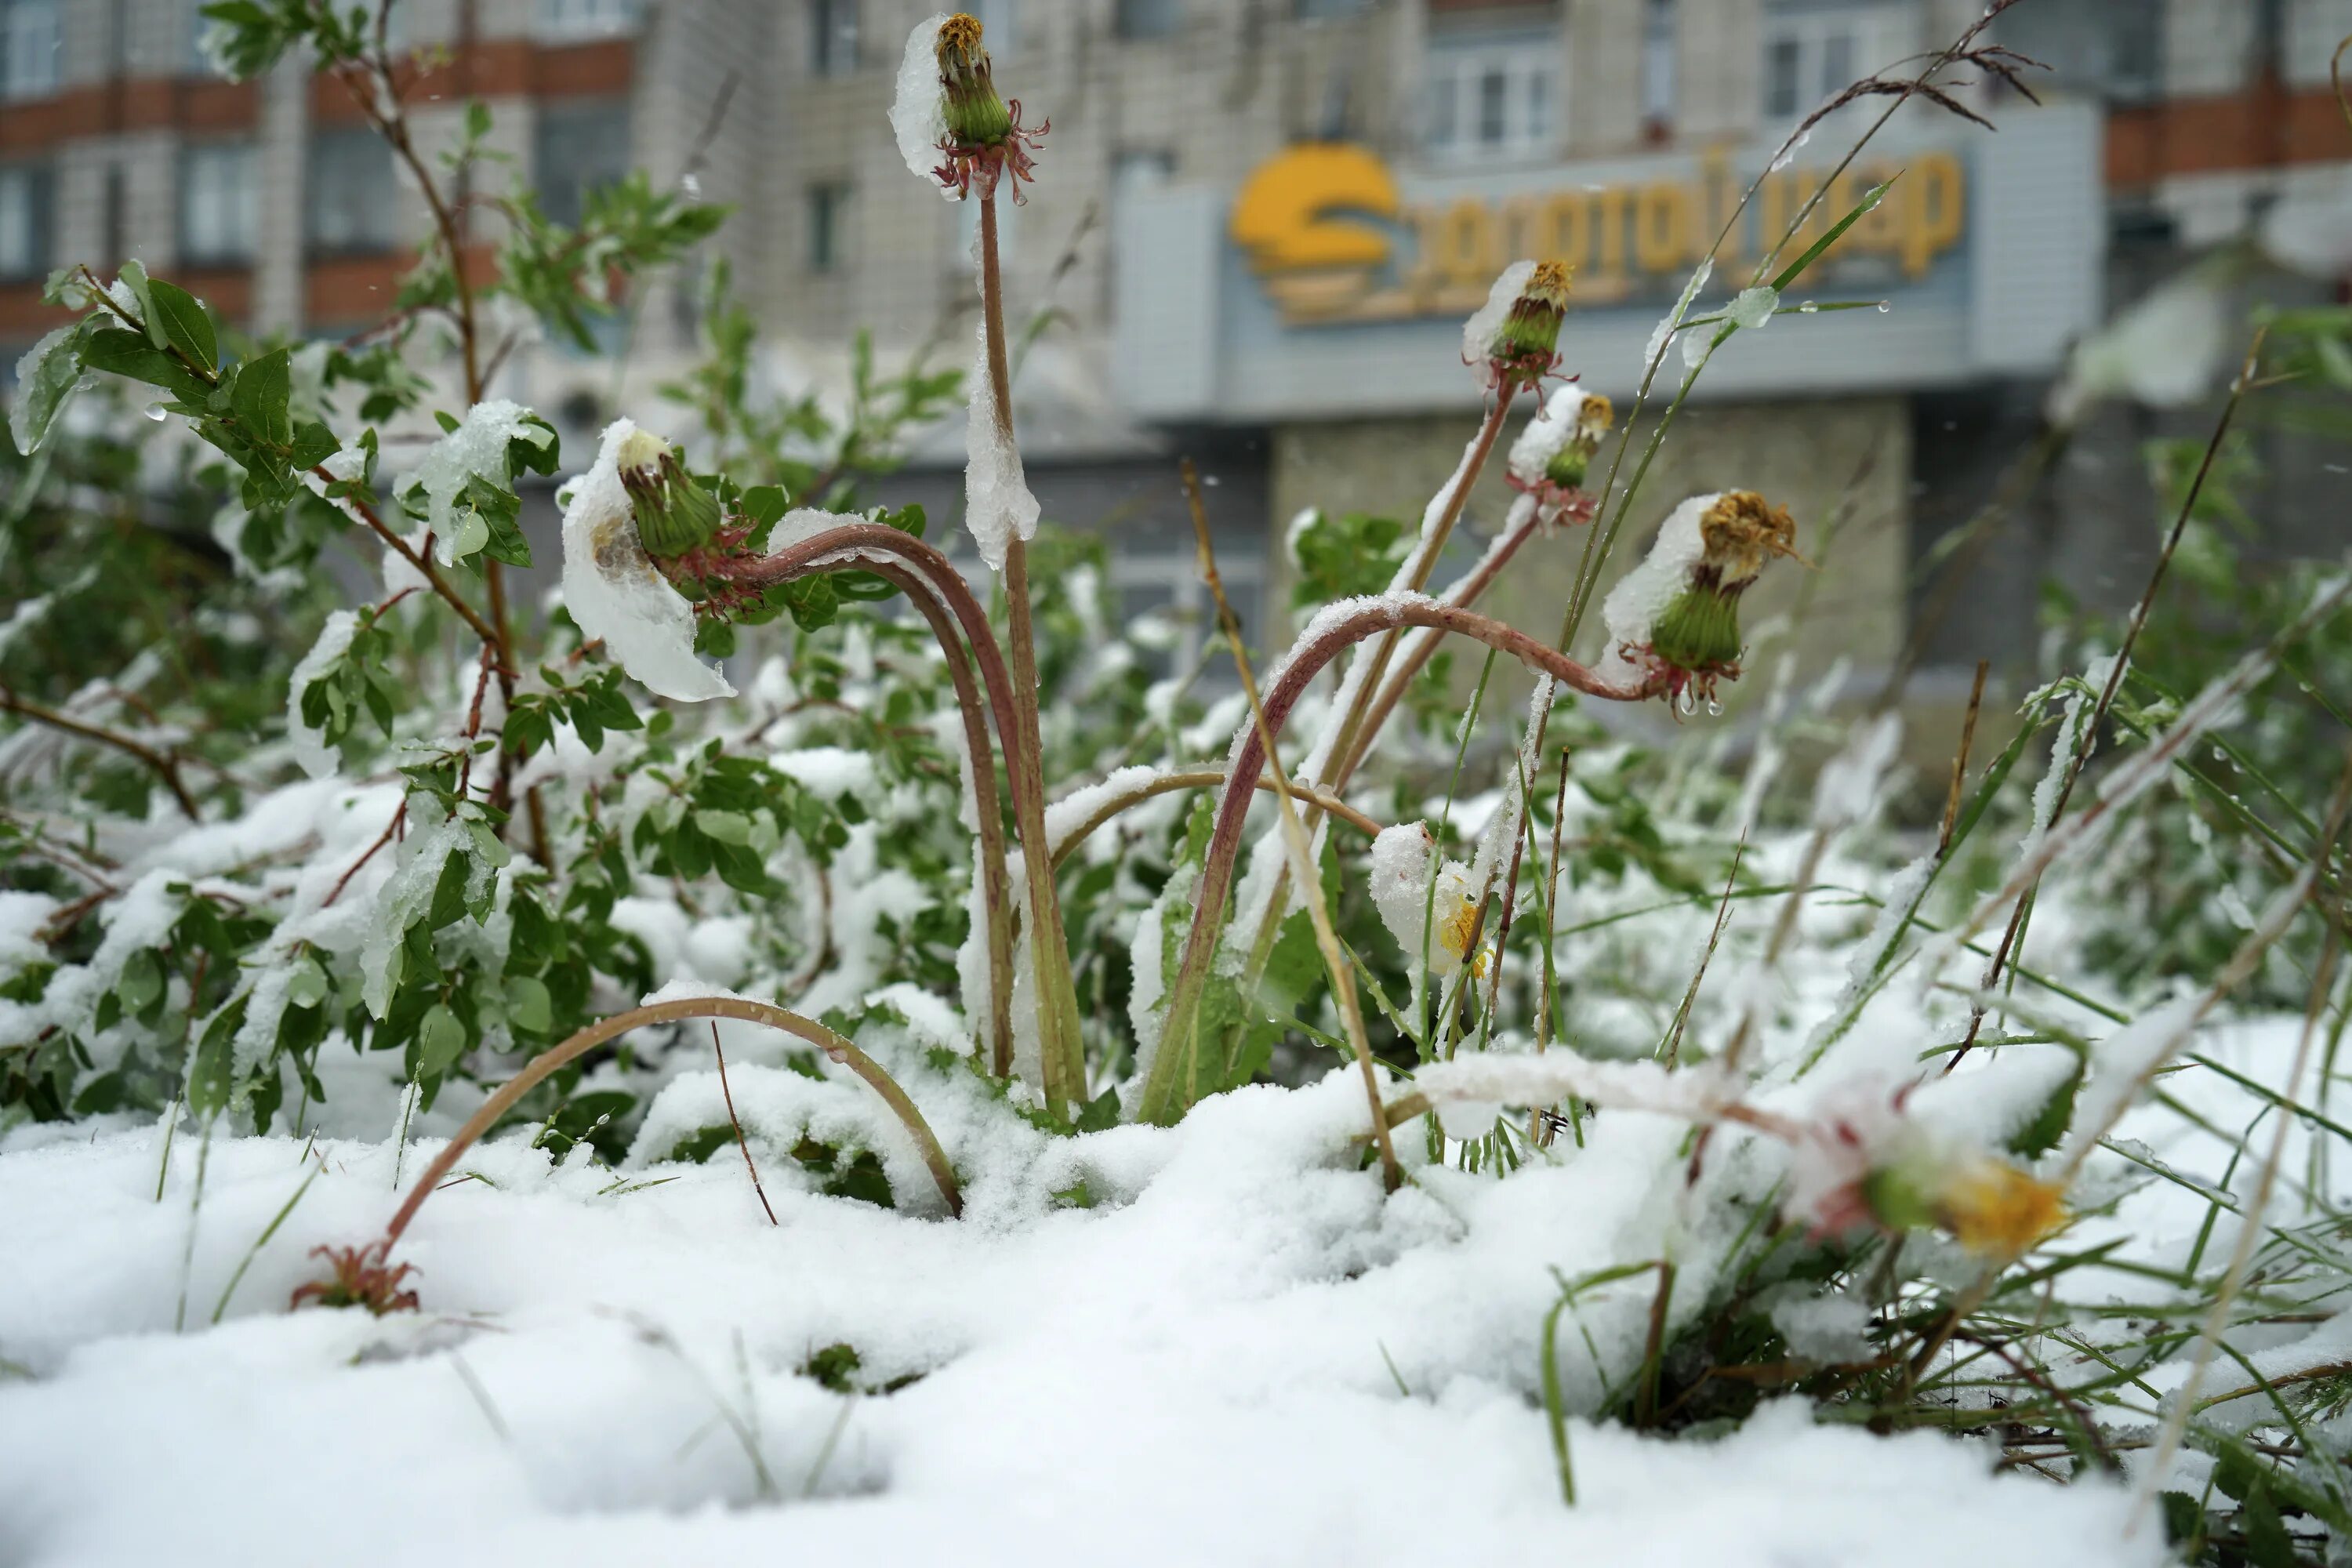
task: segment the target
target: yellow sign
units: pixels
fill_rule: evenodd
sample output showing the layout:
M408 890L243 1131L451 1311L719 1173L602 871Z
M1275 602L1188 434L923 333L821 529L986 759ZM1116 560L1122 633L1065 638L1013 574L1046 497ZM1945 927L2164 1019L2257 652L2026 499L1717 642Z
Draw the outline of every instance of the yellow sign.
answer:
M1243 185L1228 229L1286 318L1302 323L1394 320L1468 310L1483 301L1496 274L1516 258L1563 261L1576 268L1576 298L1597 305L1672 289L1730 225L1717 260L1728 272L1757 252L1755 236L1777 239L1829 178L1828 188L1782 254L1792 258L1812 244L1873 186L1900 174L1876 207L1855 223L1822 258L1877 258L1906 279L1916 279L1962 236L1966 204L1964 168L1949 151L1931 151L1898 163L1859 161L1842 173L1791 167L1768 174L1748 209L1732 221L1746 187L1722 148L1706 153L1693 177L1409 203L1402 199L1390 171L1370 150L1349 143L1295 144L1258 168ZM1410 261L1392 268L1399 226L1416 237Z

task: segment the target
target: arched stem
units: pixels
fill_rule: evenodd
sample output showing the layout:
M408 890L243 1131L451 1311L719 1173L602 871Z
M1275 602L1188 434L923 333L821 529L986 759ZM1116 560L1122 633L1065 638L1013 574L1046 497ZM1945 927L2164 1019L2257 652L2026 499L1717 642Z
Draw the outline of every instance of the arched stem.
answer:
M898 586L927 619L946 658L963 722L976 819L975 875L982 890L990 979L989 1046L992 1070L999 1079L1012 1075L1013 1045L1010 1012L1013 980L1013 921L1006 858L1006 841L985 712L964 645L945 607L921 574L897 562L871 562L866 568Z
M825 570L896 557L919 568L962 626L984 680L1006 762L1029 898L1029 926L1039 993L1048 1105L1054 1106L1084 1090L1067 950L1045 826L1042 760L1034 722L1024 723L1022 700L983 611L961 574L939 551L910 534L876 522L848 522L803 540L767 557L739 563L730 576L741 586L780 583Z
M1227 775L1221 768L1199 768L1160 773L1103 803L1091 816L1056 843L1053 859L1057 869L1088 837L1116 816L1147 800L1173 792L1223 784ZM1368 837L1378 837L1382 826L1332 793L1292 784L1292 795L1351 825ZM1257 789L1271 794L1278 792L1277 782L1263 773L1255 782Z
M1254 728L1244 733L1223 792L1194 897L1195 913L1178 974L1171 989L1163 1036L1138 1108L1139 1119L1169 1123L1180 1116L1193 1096L1194 1023L1221 928L1243 825L1265 755ZM1267 728L1277 736L1307 685L1345 647L1375 635L1392 636L1407 626L1424 626L1471 637L1572 689L1608 700L1641 700L1664 689L1659 684L1613 685L1546 644L1492 618L1417 595L1382 600L1327 623L1308 626L1265 697Z
M912 1137L951 1215L961 1216L960 1187L943 1150L914 1103L881 1067L848 1039L823 1025L780 1007L749 998L720 996L684 998L641 1006L593 1024L534 1059L481 1106L431 1163L392 1220L379 1246L384 1257L465 1152L499 1121L530 1089L589 1050L639 1026L698 1018L729 1018L765 1025L794 1035L822 1048L832 1060L848 1068L878 1093Z

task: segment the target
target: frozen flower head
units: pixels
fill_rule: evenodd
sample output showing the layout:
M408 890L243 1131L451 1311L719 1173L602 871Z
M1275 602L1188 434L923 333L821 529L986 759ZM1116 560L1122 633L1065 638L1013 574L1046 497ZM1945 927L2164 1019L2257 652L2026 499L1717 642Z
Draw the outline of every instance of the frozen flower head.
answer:
M1406 822L1385 829L1373 842L1370 890L1384 924L1411 964L1422 962L1427 929L1426 957L1432 974L1449 978L1468 963L1475 976L1486 973L1486 954L1471 949L1479 930L1480 903L1474 894L1469 870L1461 861L1448 860L1435 868L1433 887L1431 875L1435 843L1423 824Z
M636 428L615 455L619 477L628 495L640 542L649 555L658 559L681 556L709 542L721 524L718 498L685 470L677 448L651 433Z
M1684 503L1662 529L1649 558L1620 584L1603 606L1620 658L1664 689L1671 700L1713 700L1717 680L1738 677L1742 641L1738 615L1739 599L1772 556L1796 557L1793 522L1788 512L1751 491L1732 491Z
M992 63L982 42L982 24L967 14L958 13L918 27L909 41L908 58L899 88L901 98L929 90L917 76L919 39L931 30L937 95L935 116L940 133L936 150L947 160L930 172L942 187L961 197L977 187L983 195L993 193L1000 177L1010 174L1013 200L1022 202L1021 182L1034 178L1035 146L1051 127L1043 121L1034 129L1022 125L1020 100L1006 101L993 84ZM901 108L893 108L894 122L901 118Z
M624 473L659 472L669 446L623 418L605 430L596 463L572 484L563 516L563 595L566 607L586 640L603 640L608 654L633 678L658 695L689 702L732 695L732 686L695 655L696 609L655 563L640 538L633 490Z
M1548 261L1537 264L1517 263L1499 277L1486 306L1473 317L1465 334L1465 359L1478 365L1482 384L1507 398L1521 387L1535 387L1558 363L1557 343L1570 293L1570 273L1565 263Z
M1511 449L1507 467L1507 480L1517 489L1536 499L1546 522L1584 522L1591 520L1596 500L1582 489L1591 459L1613 423L1613 407L1609 398L1570 384L1553 391L1541 412L1528 426Z
M2013 1259L2061 1226L2067 1217L2061 1189L2013 1165L1925 1127L1905 1112L1906 1092L1859 1088L1832 1097L1820 1113L1798 1131L1783 1213L1818 1236L1841 1237L1872 1230L1892 1235L1930 1226L1944 1229L1967 1248L1990 1260Z

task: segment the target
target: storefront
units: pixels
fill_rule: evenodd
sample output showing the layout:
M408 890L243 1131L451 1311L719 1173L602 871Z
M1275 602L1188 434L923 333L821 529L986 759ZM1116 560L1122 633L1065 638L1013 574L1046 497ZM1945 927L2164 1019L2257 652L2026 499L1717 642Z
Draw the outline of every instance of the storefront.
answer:
M1774 265L1784 266L1883 183L1884 196L1794 284L1768 328L1738 335L1709 364L1633 511L1630 542L1685 493L1742 485L1790 504L1809 537L1836 541L1810 592L1804 644L1884 666L1901 645L1915 394L2048 376L2075 336L2095 323L2105 225L2096 112L2069 106L2009 115L1999 133L1924 116L1907 136L1893 126L1843 170L1836 159L1850 139L1826 127L1739 204L1771 149L1734 147L1492 173L1393 168L1366 147L1323 142L1290 146L1229 187L1174 184L1121 207L1117 230L1115 375L1121 403L1135 418L1172 426L1265 431L1273 453L1269 523L1308 505L1412 516L1456 460L1475 418L1479 390L1462 363L1460 326L1514 258L1559 258L1577 269L1561 368L1630 408L1658 321L1729 225L1695 313L1707 313L1755 274L1764 252L1818 191L1823 197ZM1496 607L1543 626L1570 567L1560 553L1514 575ZM1498 519L1507 495L1491 481L1473 498L1472 527ZM1679 350L1668 352L1653 402L1665 403L1685 370Z

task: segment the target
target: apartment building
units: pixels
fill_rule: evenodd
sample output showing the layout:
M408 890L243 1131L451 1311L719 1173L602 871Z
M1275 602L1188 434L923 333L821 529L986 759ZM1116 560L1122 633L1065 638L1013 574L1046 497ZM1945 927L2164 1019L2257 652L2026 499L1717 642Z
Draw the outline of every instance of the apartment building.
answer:
M1981 13L1981 0L980 0L1002 87L1051 125L1037 184L1003 226L1012 311L1039 329L1022 358L1015 406L1048 515L1109 531L1131 608L1189 596L1192 565L1171 460L1189 452L1212 474L1229 577L1249 597L1279 577L1278 525L1307 504L1411 516L1458 458L1477 399L1459 363L1458 321L1514 255L1557 256L1580 267L1563 367L1625 404L1635 391L1650 331L1753 177L1768 174L1703 300L1746 281L1780 226L1820 191L1813 231L1874 182L1902 172L1884 203L1794 293L1885 309L1788 316L1734 342L1702 378L1646 489L1655 509L1691 490L1753 484L1793 506L1810 536L1837 524L1806 618L1815 656L1884 667L1908 633L1910 562L1973 506L2032 426L2071 340L2203 253L2251 236L2300 266L2311 297L2328 298L2352 249L2352 144L2327 84L2328 54L2352 26L2352 0L2021 0L1993 36L2049 64L2039 109L2001 89L1963 89L1998 132L1908 105L1855 168L1822 188L1880 100L1843 110L1766 174L1788 130L1854 78L1937 47ZM501 144L556 214L632 163L740 209L719 241L763 321L779 386L837 383L852 328L870 326L885 353L968 359L974 321L971 215L907 174L884 121L904 37L934 0L394 0L394 24L436 65L419 86L419 137L445 143L468 96L492 104ZM0 0L0 346L39 330L38 277L58 259L139 255L254 325L318 335L373 317L426 221L337 88L289 61L265 81L232 86L206 74L193 0ZM2130 544L2132 447L2161 414L2086 429L2073 476L1981 596L2007 606L1992 637L2014 647L2030 628L2032 575L2057 568L2092 584ZM548 347L515 359L502 386L583 429L610 412L611 371ZM656 289L628 337L637 387L688 352L690 321ZM952 516L961 436L941 430L900 487ZM1503 588L1503 611L1545 625L1568 565L1533 560ZM1355 237L1354 260L1333 267L1300 234L1334 224ZM1471 532L1499 517L1506 496L1485 487L1472 500Z

